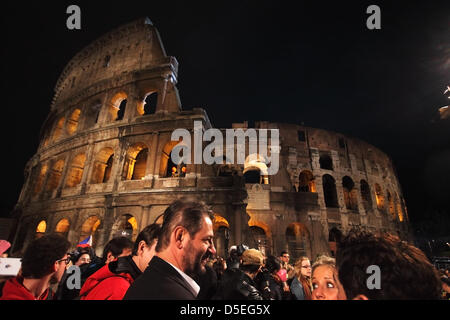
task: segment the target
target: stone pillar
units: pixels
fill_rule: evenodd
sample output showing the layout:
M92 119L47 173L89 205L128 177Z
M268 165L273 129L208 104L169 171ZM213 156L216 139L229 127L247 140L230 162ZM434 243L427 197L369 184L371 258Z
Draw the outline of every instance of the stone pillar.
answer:
M89 179L92 173L91 172L93 169L95 161L94 148L94 146L93 141L89 141L89 144L86 153L86 158L81 181L81 190L80 194L84 194L86 189L86 185L90 182Z
M149 154L147 161L147 172L146 172L149 177L159 176L159 169L156 168L157 153L158 149L159 137L159 132L158 134L157 132L152 134L152 141Z

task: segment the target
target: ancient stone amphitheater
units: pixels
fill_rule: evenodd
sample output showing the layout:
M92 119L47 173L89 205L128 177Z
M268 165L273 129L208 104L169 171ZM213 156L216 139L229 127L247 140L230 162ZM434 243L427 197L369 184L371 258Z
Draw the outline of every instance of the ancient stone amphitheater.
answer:
M264 157L250 157L241 165L221 164L207 165L197 164L175 165L170 158L172 149L177 142L171 141L171 133L179 127L193 131L194 121L201 121L205 129L213 127L204 109L182 110L177 88L178 64L174 57L167 56L158 32L147 17L125 25L94 41L75 56L64 69L57 83L49 114L42 128L40 144L36 153L29 161L25 169L25 181L15 211L19 221L12 251L18 253L33 239L46 233L57 232L68 238L73 245L92 234L95 250L100 255L106 242L116 235L124 235L134 239L142 228L153 222L161 223L161 214L172 201L183 196L193 196L208 203L216 213L215 228L215 242L219 255L225 256L228 246L241 243L275 254L287 249L293 258L303 255L314 257L319 253L334 254L336 241L353 227L390 231L404 238L409 238L408 217L400 185L389 157L377 148L358 139L325 130L284 123L257 122L254 128L279 129L280 141L280 169L276 175L268 176ZM245 122L233 124L232 128L248 128Z

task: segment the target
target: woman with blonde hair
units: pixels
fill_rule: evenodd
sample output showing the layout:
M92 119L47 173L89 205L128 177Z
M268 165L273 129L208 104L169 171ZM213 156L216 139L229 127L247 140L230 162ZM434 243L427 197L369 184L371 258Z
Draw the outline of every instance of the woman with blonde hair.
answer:
M292 299L297 300L311 300L312 296L311 273L311 264L309 258L305 256L303 256L296 260L294 267L295 275L292 280L290 284L290 290L292 294Z
M343 287L338 277L335 260L336 259L323 255L317 258L313 265L312 270L312 300L346 300L346 295Z

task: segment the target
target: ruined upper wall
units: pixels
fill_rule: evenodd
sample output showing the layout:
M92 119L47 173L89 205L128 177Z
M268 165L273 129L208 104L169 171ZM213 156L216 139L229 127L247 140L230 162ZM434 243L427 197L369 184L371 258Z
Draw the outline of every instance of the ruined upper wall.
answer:
M59 78L55 87L55 93L52 104L52 110L59 107L59 105L67 99L77 95L93 85L106 80L125 75L130 74L136 71L154 68L166 64L168 58L157 30L153 25L149 18L143 18L120 27L100 37L75 55L67 65ZM174 70L176 78L177 70Z

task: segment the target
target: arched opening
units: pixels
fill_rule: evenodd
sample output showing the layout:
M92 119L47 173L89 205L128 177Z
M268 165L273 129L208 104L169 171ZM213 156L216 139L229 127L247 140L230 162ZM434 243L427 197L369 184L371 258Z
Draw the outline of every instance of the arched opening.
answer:
M55 141L60 138L63 132L64 125L65 121L65 118L63 117L61 118L60 118L58 122L57 122L53 132L52 141Z
M244 166L243 174L245 183L258 184L269 184L269 180L268 169L266 163L266 159L259 154L251 154L245 159Z
M114 160L114 150L111 148L103 148L98 154L94 163L94 165L91 179L91 183L94 184L101 183L105 183L109 181Z
M321 154L319 160L320 168L323 169L329 170L333 170L333 162L331 156L327 154Z
M331 175L325 174L322 178L324 197L326 207L337 208L339 207L338 202L336 187L335 180Z
M334 227L329 230L329 245L332 257L335 257L338 243L341 241L342 237L342 232L338 229L335 227Z
M382 190L379 184L376 183L375 186L375 194L376 198L377 206L378 209L384 211L385 207L384 201L384 194L383 196Z
M64 218L57 223L57 224L55 228L55 233L56 233L64 237L66 239L70 228L70 223L68 219Z
M182 163L178 164L173 163L172 158L172 151L175 146L180 142L177 141L169 141L165 146L162 152L160 164L160 177L185 177L187 172L186 164ZM183 156L184 149L180 154L180 156Z
M84 122L84 129L88 129L94 126L98 121L100 113L101 107L101 102L96 102L96 103L85 109Z
M401 199L398 199L397 204L397 212L398 220L401 222L405 221L404 220L404 216L401 203L400 200Z
M214 239L215 246L217 253L218 257L226 258L228 253L229 241L230 236L229 235L229 224L226 219L219 215L215 214L213 223Z
M250 247L255 248L262 252L266 256L271 254L271 252L268 237L266 231L262 227L255 225L251 225L253 226L249 226L250 236L250 241L253 243L250 243Z
M47 226L46 222L47 221L43 220L39 222L36 228L35 237L35 239L37 239L41 237L45 234Z
M73 187L77 186L81 181L83 173L86 157L87 156L83 153L79 154L73 158L70 169L68 173L67 178L66 187L70 188Z
M249 168L243 175L245 183L248 184L261 184L262 180L262 178L260 170L257 168Z
M115 94L111 100L109 108L109 121L120 120L122 120L125 112L128 95L124 92L120 92L116 94Z
M79 242L80 242L87 238L87 237L92 236L92 247L95 248L98 242L99 234L100 234L99 229L100 229L101 221L97 216L90 216L83 224L81 228L81 232L78 243Z
M135 241L138 234L138 228L137 221L135 217L129 214L125 214L121 216L120 216L115 223L112 230L112 236L115 237L126 237L133 241Z
M295 222L290 224L287 228L285 234L289 253L291 257L292 261L295 261L302 256L308 256L309 246L309 233L307 229L303 224Z
M34 191L34 195L35 195L41 192L43 184L44 183L48 168L48 167L45 163L41 168L35 184Z
M301 192L316 192L316 188L314 179L315 179L311 171L307 170L304 170L300 173L299 178L299 186L298 191Z
M70 116L67 122L66 127L67 132L69 135L73 135L77 130L81 111L80 109L75 109Z
M156 111L158 95L157 91L152 93L148 94L144 100L144 115L154 114Z
M388 209L389 213L395 220L396 216L395 211L394 200L389 190L387 191Z
M349 210L356 211L358 210L357 193L354 182L353 181L350 177L346 176L344 176L342 181L344 197L345 204L347 209Z
M369 185L365 180L361 180L360 182L361 196L364 208L366 212L369 212L372 208L372 204L371 193Z
M60 182L61 177L64 166L64 159L63 161L62 159L55 162L50 171L49 176L46 187L46 191L51 191L55 190L58 186Z
M146 169L147 165L148 149L144 143L138 143L129 148L125 162L124 161L123 178L125 180L139 180L145 177Z

